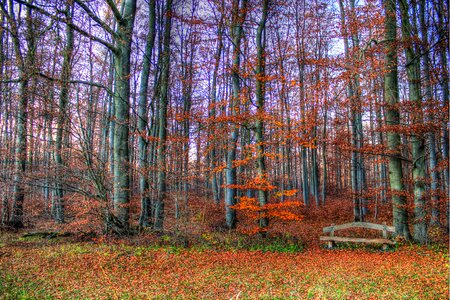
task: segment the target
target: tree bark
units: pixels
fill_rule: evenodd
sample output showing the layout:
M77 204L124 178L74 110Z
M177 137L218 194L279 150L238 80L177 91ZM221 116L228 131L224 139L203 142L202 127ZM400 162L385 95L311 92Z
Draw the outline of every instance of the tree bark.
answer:
M26 35L27 49L24 55L19 37L17 20L15 19L13 3L10 3L9 21L13 32L12 36L16 58L18 63L20 81L19 88L19 101L17 113L16 126L15 156L14 193L11 213L9 223L13 228L20 228L24 226L23 217L24 213L23 210L25 195L25 175L27 159L27 144L28 140L27 135L29 92L29 84L33 71L35 52L35 37L33 33L32 14L31 8L27 7L26 14Z
M54 218L57 223L64 223L64 190L62 186L62 178L64 163L62 156L63 148L63 136L66 129L67 119L67 108L69 100L70 90L69 88L71 72L71 63L74 44L74 28L71 26L73 13L73 4L66 6L65 14L67 19L66 30L66 43L63 56L64 56L61 74L61 90L59 100L59 112L57 122L57 127L55 147L55 154L54 154L57 171L56 176L56 185L54 205Z
M418 125L418 127L423 123L422 100L420 81L420 61L416 56L416 52L412 41L413 33L408 13L409 7L407 0L399 0L402 25L402 39L405 47L406 65L409 93L409 99L414 105L414 111L412 114L413 125ZM425 206L425 181L426 177L425 166L425 145L422 133L418 132L414 132L411 139L413 166L414 196L414 212L415 216L414 225L414 240L420 243L427 243L427 230Z
M113 150L114 162L114 177L113 181L114 189L114 195L113 199L115 215L118 222L118 230L128 231L129 227L130 180L130 152L129 148L130 112L130 72L131 66L130 62L131 56L131 46L136 8L136 0L125 0L122 5L123 14L117 23L117 38L115 39L116 45L115 57L114 61L115 65L114 111L114 146Z
M437 170L437 156L436 137L434 131L430 131L427 135L429 155L428 163L431 180L430 188L431 196L431 216L430 225L437 226L440 224L439 217L440 214L439 207L438 186L439 174ZM423 46L421 50L423 52L422 56L424 72L425 94L425 101L427 102L432 101L432 88L430 74L430 59L426 48L429 44L428 37L428 26L426 22L426 1L421 0L420 3L419 19ZM435 121L432 112L428 116L428 120L432 123Z
M232 82L232 98L230 106L230 116L236 116L239 108L240 86L240 47L243 34L243 25L247 11L247 4L248 0L233 0L233 11L231 31L232 31L233 51ZM239 133L239 128L237 124L233 124L226 158L226 181L225 208L226 224L228 228L233 229L236 225L236 211L230 207L236 204L236 188L233 186L237 184L237 172L236 168L233 164L236 159L237 148L237 144Z
M209 116L215 128L216 109L217 97L217 82L219 71L220 61L223 49L224 20L223 12L218 25L217 48L214 57L215 60L212 80L211 95L210 93L211 108L209 112ZM211 153L210 152L212 173L211 174L211 186L213 195L213 199L216 204L220 204L220 193L218 181L218 174L214 171L217 166L217 139L210 129L209 136L209 140L212 144ZM224 8L224 1L222 1L222 12Z
M256 97L257 115L255 127L255 138L257 155L257 175L259 178L267 181L268 177L265 160L264 118L265 114L265 92L266 80L265 67L266 61L265 56L266 36L265 38L266 30L266 24L269 7L269 0L263 0L262 15L257 29L256 38L257 55L256 78ZM268 190L263 188L258 190L258 196L259 206L264 207L268 202ZM269 221L267 217L263 216L259 220L260 229L264 230L268 226Z
M395 229L397 235L409 240L411 236L408 227L408 217L406 209L406 200L403 171L401 156L401 141L399 133L394 128L400 126L399 99L398 74L398 67L397 48L396 43L397 39L396 28L396 1L386 0L384 2L385 11L386 53L385 61L387 70L385 74L384 93L386 104L386 125L390 127L387 133L388 147L390 153L389 160L389 179L392 196L393 218L393 222Z
M155 222L154 226L155 230L163 230L164 214L164 208L167 190L166 179L166 159L167 121L168 98L170 67L170 43L172 19L172 0L167 0L166 5L166 19L164 27L163 50L160 92L159 107L159 128L157 158L158 173L157 180L158 196L155 205Z
M139 160L139 183L141 202L141 210L139 220L139 225L142 227L147 227L151 226L151 204L149 190L149 179L148 181L149 164L148 141L147 136L149 135L148 120L148 88L151 63L155 39L156 33L156 11L155 0L150 0L148 4L149 14L149 25L145 50L143 60L143 64L140 77L139 101L137 127L139 134L138 142Z

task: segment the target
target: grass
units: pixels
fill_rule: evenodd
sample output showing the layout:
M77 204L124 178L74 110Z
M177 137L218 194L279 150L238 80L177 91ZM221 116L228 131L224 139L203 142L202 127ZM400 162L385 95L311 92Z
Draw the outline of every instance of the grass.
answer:
M0 299L143 299L147 298L162 299L350 299L445 299L448 294L447 283L448 261L445 248L407 245L391 252L369 251L365 248L330 251L318 248L306 249L297 241L288 237L277 237L264 242L256 238L244 240L240 237L209 234L187 248L176 245L173 237L164 237L162 244L137 245L71 242L63 240L58 242L42 240L21 241L15 236L2 237L0 251Z

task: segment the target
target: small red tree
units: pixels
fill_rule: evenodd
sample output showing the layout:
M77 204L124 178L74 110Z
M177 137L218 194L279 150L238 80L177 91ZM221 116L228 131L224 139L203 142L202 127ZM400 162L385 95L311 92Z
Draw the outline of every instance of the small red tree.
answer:
M267 204L261 206L256 197L243 196L239 198L239 203L230 207L234 209L242 212L247 219L256 221L248 228L243 229L244 232L250 234L256 234L254 233L265 234L275 223L282 221L288 222L295 221L300 221L303 217L299 209L303 204L300 202L292 200L281 202L280 200L282 196L289 197L295 196L298 190L277 191ZM242 190L260 190L269 192L273 192L277 190L277 187L271 184L267 178L267 176L258 176L251 179L244 184L234 186L234 188ZM261 220L267 219L269 226L260 226Z

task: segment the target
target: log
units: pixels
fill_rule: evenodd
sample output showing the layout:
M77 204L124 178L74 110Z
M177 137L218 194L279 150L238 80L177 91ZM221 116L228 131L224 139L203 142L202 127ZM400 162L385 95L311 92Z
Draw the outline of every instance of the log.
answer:
M28 232L30 233L25 233L21 236L24 238L31 237L35 237L46 238L50 239L58 237L66 237L71 235L71 233L67 232L62 233L56 232Z

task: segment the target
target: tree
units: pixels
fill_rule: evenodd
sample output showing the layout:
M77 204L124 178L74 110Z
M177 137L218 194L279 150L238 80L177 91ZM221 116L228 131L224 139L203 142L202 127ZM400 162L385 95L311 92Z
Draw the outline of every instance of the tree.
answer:
M448 37L447 32L449 31L444 30L445 26L445 13L449 8L448 3L437 1L433 1L434 10L435 10L438 17L436 24L436 31L440 42L438 49L440 61L442 68L440 84L442 92L442 108L447 111L446 116L448 120L449 100L449 85L448 62L448 44L447 39ZM447 227L450 227L450 183L449 168L445 167L442 173L443 181L443 187L445 188L447 201ZM445 120L443 126L443 133L441 137L441 145L442 159L448 163L449 161L449 135L447 122Z
M240 99L241 95L240 84L240 67L241 43L243 35L243 26L247 11L247 0L233 0L232 9L231 35L233 44L233 59L231 75L232 79L232 97L229 109L230 116L236 116L239 110ZM236 211L230 207L236 204L236 191L237 177L236 166L233 164L236 159L237 144L239 133L239 126L236 124L232 124L231 134L227 151L226 162L226 182L225 205L226 224L228 228L235 228L236 224Z
M412 118L413 132L411 138L413 168L414 194L414 239L420 243L426 243L427 239L427 230L425 206L425 179L426 175L425 168L425 145L423 136L420 128L423 122L422 99L420 80L420 62L418 53L416 53L412 39L413 37L413 32L408 11L409 7L407 0L399 0L402 26L402 38L406 59L406 68L409 92L409 100L413 105Z
M129 212L130 192L129 143L130 77L130 70L131 46L136 8L136 0L127 0L122 3L122 13L120 13L115 5L112 1L108 1L108 4L112 10L117 21L117 29L114 41L116 43L114 52L115 58L115 67L114 110L115 114L114 147L114 208L119 226L126 230L129 228Z
M16 16L15 11L14 4L11 0L8 5L4 2L0 3L2 13L6 18L9 24L14 47L16 61L18 65L19 73L19 101L17 113L16 124L15 159L14 190L14 195L11 213L9 223L13 228L20 228L24 226L23 218L24 214L23 210L25 195L25 175L27 159L27 145L28 137L27 132L29 96L30 82L35 70L33 69L36 50L32 8L26 7L26 27L24 32L26 43L26 48L22 47L20 36L22 33L20 27L22 15Z
M389 159L389 177L392 196L393 218L396 234L405 238L410 239L406 206L406 199L402 164L401 149L401 140L397 129L400 124L399 103L398 74L397 42L396 23L396 1L384 0L385 18L385 34L386 38L385 49L386 53L385 58L386 72L384 78L384 94L386 105L386 124L388 128L387 136L388 148L390 154Z
M170 43L172 19L172 0L167 0L166 4L165 13L166 17L164 25L164 30L161 78L159 96L159 127L157 165L158 169L157 182L158 194L155 206L155 219L154 228L157 230L163 230L164 212L164 203L167 197L166 168L166 161L167 155L166 151L167 129L167 117L168 99L170 67Z
M62 186L62 178L61 174L64 165L62 151L63 153L63 135L66 130L67 124L67 105L68 107L70 89L71 64L74 46L74 30L71 25L73 14L73 4L67 4L66 6L65 15L67 20L66 27L66 43L63 56L64 56L61 74L61 88L59 100L59 111L57 123L57 130L54 155L55 159L55 163L58 169L57 174L55 195L56 193L56 198L54 204L54 217L57 223L64 223L64 190Z
M355 221L363 221L366 213L365 208L365 201L363 194L365 189L367 188L364 161L363 156L361 152L363 147L363 131L361 106L360 97L360 88L359 75L353 71L349 70L350 74L347 90L347 95L351 103L350 107L351 111L352 145L353 148L351 161L352 163L351 177L354 203L354 217ZM355 28L351 28L350 33L348 32L346 23L345 22L345 11L343 1L341 0L339 2L341 13L341 22L344 38L344 46L346 59L350 61L350 51L359 48L359 40L358 33ZM355 0L350 0L350 9L351 21L355 22L356 17L355 4ZM348 36L351 36L352 45L351 50L349 45ZM353 55L352 59L355 64L357 63L357 58Z
M300 5L296 5L295 9L296 31L296 57L298 69L298 78L300 89L300 117L302 121L302 127L306 127L305 124L306 117L305 110L306 103L305 88L305 70L306 50L304 33L306 30L306 23L305 19L306 9L306 2L302 0L302 17L300 14ZM309 180L307 163L307 149L305 145L301 145L301 159L302 163L301 167L302 179L301 178L302 187L303 201L306 206L309 206L310 202L309 198L310 196ZM305 129L302 134L306 134Z
M435 226L439 225L439 200L438 189L439 173L437 170L437 158L436 135L434 131L427 132L427 138L429 157L428 161L431 180L430 186L432 210L430 225ZM426 47L429 47L428 34L428 27L425 14L426 8L426 1L422 0L420 4L419 21L420 19L420 29L422 40L422 46L421 48L423 65L425 92L425 102L429 103L432 100L433 96L431 80L431 64L429 54ZM427 117L427 119L430 123L434 123L434 118L431 112Z
M138 142L139 148L139 161L140 173L139 175L141 199L141 209L139 221L139 225L143 227L147 227L151 225L152 211L152 204L149 195L149 163L148 142L147 135L149 135L148 108L149 84L150 70L153 51L156 34L156 30L155 26L156 22L156 11L155 0L150 0L148 4L149 14L148 12L149 24L142 69L140 77L139 100L139 107L137 124L139 136Z
M256 36L257 58L257 64L255 73L256 79L256 100L257 116L255 124L255 138L257 155L257 174L258 178L267 180L267 173L265 159L264 121L265 113L265 90L266 88L265 83L267 79L265 74L266 56L265 48L266 42L266 24L270 2L269 0L264 0L262 6L262 15L257 30ZM264 189L258 189L258 200L261 207L264 207L268 202L268 190ZM263 217L259 220L261 229L268 226L268 219Z
M224 0L222 0L220 8L220 18L218 22L217 35L217 42L216 51L214 57L214 68L212 78L211 88L210 101L211 108L209 112L209 116L214 122L216 117L217 112L216 108L217 102L217 84L219 73L220 62L224 44L223 38L224 38L225 25ZM212 172L211 179L211 184L213 196L213 199L216 204L220 204L220 190L218 176L216 169L218 167L217 158L217 139L214 135L213 130L210 130L209 135L210 135L209 139L212 143L212 147L210 155Z

